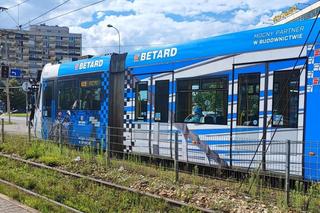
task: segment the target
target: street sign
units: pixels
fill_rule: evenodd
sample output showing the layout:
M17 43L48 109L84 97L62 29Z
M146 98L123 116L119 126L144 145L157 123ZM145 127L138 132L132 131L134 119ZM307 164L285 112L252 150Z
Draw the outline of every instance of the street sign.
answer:
M31 86L30 82L25 82L22 84L22 88L24 92L28 92L31 87Z
M10 77L19 78L21 77L21 70L19 69L11 69L10 72Z

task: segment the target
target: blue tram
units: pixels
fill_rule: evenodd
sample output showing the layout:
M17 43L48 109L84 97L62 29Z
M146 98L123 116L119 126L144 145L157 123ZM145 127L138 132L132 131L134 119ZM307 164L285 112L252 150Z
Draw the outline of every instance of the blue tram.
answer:
M41 78L38 105L36 112L36 134L43 138L53 138L56 132L56 121L65 123L64 137L68 138L69 142L76 145L85 145L99 141L106 147L106 127L121 126L123 151L172 158L174 134L178 130L179 160L201 164L226 167L245 168L252 164L254 169L263 161L263 170L283 173L285 165L285 140L293 141L291 150L294 154L291 158L292 165L291 174L309 180L320 180L320 137L319 132L320 112L318 108L320 100L320 43L319 34L320 20L307 20L218 36L160 48L142 50L130 53L123 60L122 69L112 69L119 65L109 56L103 56L61 64L49 64L44 67Z

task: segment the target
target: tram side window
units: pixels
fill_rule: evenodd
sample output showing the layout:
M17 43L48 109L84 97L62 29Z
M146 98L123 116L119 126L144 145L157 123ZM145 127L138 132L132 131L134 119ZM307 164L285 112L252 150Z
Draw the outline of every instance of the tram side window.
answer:
M253 73L249 74L241 74L239 75L238 84L238 96L237 119L237 125L244 126L258 126L259 124L259 111L260 89L260 74L258 73Z
M155 116L154 120L160 122L168 122L168 114L169 94L169 81L167 80L163 80L161 81L156 81L155 84Z
M80 83L80 94L79 109L82 110L100 110L101 96L101 81L98 79L88 79L84 80L81 80Z
M43 110L46 117L51 117L52 104L53 96L53 81L49 81L45 83L43 95Z
M216 124L227 125L227 116L228 94L228 82L227 77L220 77L218 78L204 79L200 79L178 80L177 83L176 118L176 122L198 123L211 124Z
M273 126L291 128L298 128L298 118L299 96L299 70L295 70L293 71L279 71L274 73L273 97L273 123L272 121Z
M141 120L145 121L147 118L147 113L148 95L148 82L137 82L135 86L136 86L135 93L135 120Z
M77 103L78 97L78 89L76 86L76 81L74 80L63 80L65 81L60 81L58 82L59 92L59 110L64 110L77 109L78 105L78 101Z

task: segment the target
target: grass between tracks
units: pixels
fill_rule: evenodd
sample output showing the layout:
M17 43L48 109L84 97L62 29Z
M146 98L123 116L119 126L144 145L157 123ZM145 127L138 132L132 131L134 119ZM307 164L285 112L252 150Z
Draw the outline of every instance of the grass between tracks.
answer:
M13 187L0 183L0 193L7 195L9 197L13 198L13 199L30 207L32 207L43 212L59 212L63 213L66 212L64 208L55 205L40 198L35 197L31 195L21 191Z
M85 212L111 212L124 211L141 212L145 211L178 212L183 210L171 207L164 201L147 197L124 191L118 190L97 184L96 184L91 181L71 177L49 170L38 168L5 158L0 158L0 178L1 178L38 193L46 196L54 200ZM35 205L35 208L37 208L43 212L52 212L52 210ZM34 207L32 202L30 206Z
M180 174L179 183L174 183L174 172L170 171L163 167L158 167L146 165L137 158L132 157L129 161L112 159L112 163L110 167L106 166L104 155L92 155L91 151L87 149L80 151L64 147L62 152L57 144L46 142L39 140L35 140L30 144L26 143L26 136L14 136L6 135L5 143L0 144L0 151L6 153L18 155L25 159L29 159L49 165L90 176L99 178L129 187L175 199L199 206L227 212L255 212L260 211L275 212L298 211L307 209L312 212L318 212L320 199L317 186L312 189L310 193L302 194L298 191L292 192L292 201L293 207L288 209L284 205L284 194L280 191L259 187L259 183L254 183L254 187L250 194L239 192L238 188L239 184L230 182L207 178L197 176L197 170L195 169L194 174ZM138 210L147 211L155 210L166 211L168 207L160 202L152 205L156 207L152 209L145 201L142 205L138 202ZM82 192L84 199L91 195ZM125 198L124 200L113 201L116 203L127 201ZM96 189L92 189L91 193L95 194ZM128 209L134 208L128 204ZM67 190L61 190L58 194ZM58 198L50 194L54 199ZM127 197L129 200L136 199ZM64 202L66 198L62 195ZM250 180L245 184L250 184ZM90 208L91 212L95 208Z

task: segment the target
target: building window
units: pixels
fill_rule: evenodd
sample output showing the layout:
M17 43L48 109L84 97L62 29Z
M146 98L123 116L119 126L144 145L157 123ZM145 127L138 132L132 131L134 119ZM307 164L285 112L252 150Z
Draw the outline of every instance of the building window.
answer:
M298 69L293 71L279 71L274 73L273 96L273 123L272 121L273 126L277 127L294 128L298 128L298 119L299 97L299 85L300 73Z
M101 96L101 83L100 79L87 79L85 80L81 80L80 83L80 101L79 106L80 104L80 110L100 110Z
M259 111L260 89L260 73L252 73L250 74L241 74L239 75L238 86L238 97L237 120L237 125L244 126L258 126L259 124Z
M73 109L73 110L78 108L78 102L77 104L78 97L78 93L79 89L76 86L76 81L74 80L63 80L65 81L60 81L58 82L59 94L59 104L58 106L59 110L69 110Z
M48 48L49 46L49 42L48 41L44 41L43 44L43 46Z
M141 120L146 121L147 117L147 113L148 97L148 82L137 82L135 86L136 86L135 95L135 119L137 120Z
M156 81L155 84L155 111L154 120L160 122L168 122L168 115L169 95L169 81L167 80L163 80L161 81Z
M227 77L216 77L218 78L204 79L198 79L178 80L177 83L176 118L176 122L200 123L209 124L217 124L226 125L227 123L228 90L228 81Z

